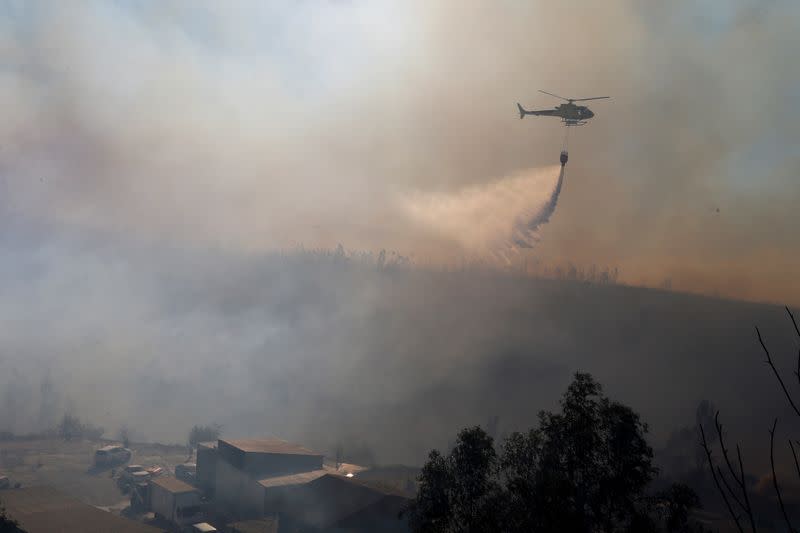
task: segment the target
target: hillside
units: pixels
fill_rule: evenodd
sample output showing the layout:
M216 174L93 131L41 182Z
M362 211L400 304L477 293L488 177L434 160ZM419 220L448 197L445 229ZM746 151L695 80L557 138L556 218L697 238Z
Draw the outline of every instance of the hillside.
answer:
M19 431L19 420L49 420L67 408L113 433L125 423L137 438L183 443L192 424L218 422L226 435L278 435L329 452L340 442L353 460L419 464L432 446L446 446L458 428L499 417L498 434L534 425L539 410L552 408L575 370L592 372L612 396L635 407L651 426L655 446L660 446L673 429L693 423L695 406L705 398L718 404L732 434L763 445L760 427L769 416L786 412L756 342L753 326L758 324L788 370L794 364L792 331L780 307L630 287L532 279L481 272L434 272L409 268L378 269L372 263L328 255L301 254L239 258L164 254L157 270L144 259L132 258L127 269L71 280L64 300L82 302L79 314L65 309L47 342L9 329L7 346L25 346L18 352L7 351L0 365L8 379L0 416L0 425ZM44 273L15 286L18 295L36 294L53 273ZM43 301L28 301L24 317L56 312Z

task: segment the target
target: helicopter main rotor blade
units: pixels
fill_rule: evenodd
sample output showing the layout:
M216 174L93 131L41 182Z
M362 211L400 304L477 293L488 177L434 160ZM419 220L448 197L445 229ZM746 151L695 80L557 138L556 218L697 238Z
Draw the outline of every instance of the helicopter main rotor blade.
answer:
M540 90L539 91L539 92L561 99L565 101L571 101L573 100L554 94L546 91Z
M608 96L603 96L599 97L584 98L578 99L572 99L571 101L577 102L580 101L585 101L601 99L606 99L611 98Z

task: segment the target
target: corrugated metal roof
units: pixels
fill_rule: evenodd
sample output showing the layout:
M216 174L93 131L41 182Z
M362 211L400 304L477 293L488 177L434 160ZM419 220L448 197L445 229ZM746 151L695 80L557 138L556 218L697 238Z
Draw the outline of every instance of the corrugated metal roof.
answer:
M198 492L198 489L179 479L168 476L161 476L150 481L151 483L159 486L170 492L175 493Z
M84 503L52 488L41 486L2 491L2 501L9 516L18 521L21 527L28 533L45 533L78 531L85 533L159 533L159 529L112 514Z
M246 453L261 453L284 454L307 455L319 456L323 455L312 451L298 444L292 443L276 438L261 438L257 439L238 439L234 440L220 439L220 442L227 444Z
M315 470L307 472L279 476L275 476L261 479L258 483L266 488L293 485L299 485L310 482L326 474L335 474L347 477L347 473L354 475L367 469L364 467L353 464L342 463L337 470L336 466L324 465L322 469Z
M321 469L297 474L272 477L259 480L259 484L266 488L280 487L306 484L327 474L327 470Z
M393 486L373 480L364 480L360 479L356 476L351 478L346 476L336 475L335 474L331 476L353 486L360 486L376 492L379 492L388 496L398 496L404 498L408 498L407 494L403 491Z

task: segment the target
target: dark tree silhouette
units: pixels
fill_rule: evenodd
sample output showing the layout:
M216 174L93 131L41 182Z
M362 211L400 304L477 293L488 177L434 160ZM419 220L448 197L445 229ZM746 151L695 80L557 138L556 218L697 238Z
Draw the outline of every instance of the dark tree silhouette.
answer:
M188 442L190 447L196 447L199 442L214 441L220 437L222 428L219 424L212 424L210 425L196 425L191 428L189 435Z
M25 533L25 531L19 527L18 523L7 515L5 508L0 503L0 533Z
M498 479L498 459L491 437L478 427L461 430L452 452L445 457L435 450L431 452L419 478L420 486L418 494L409 510L409 520L413 531L440 533L461 531L466 532L495 531L500 519L502 491Z
M560 413L540 412L540 426L525 434L513 433L505 440L498 455L491 437L478 426L461 431L451 453L444 456L434 449L422 471L418 495L408 508L409 522L414 532L467 532L502 531L511 533L536 531L611 532L640 531L692 531L689 516L691 509L700 505L696 495L685 484L656 495L646 495L646 489L657 473L652 464L652 450L645 440L647 427L633 410L604 396L600 385L588 374L578 373L562 398Z
M691 510L700 507L700 501L697 495L691 488L684 484L676 483L671 486L668 490L661 493L657 496L657 500L661 503L660 507L667 531L679 532L700 531L697 526L692 526L690 519L690 514Z
M57 427L56 431L59 437L66 441L83 439L96 440L100 438L104 432L104 428L87 423L84 423L76 416L66 413Z
M556 530L560 525L571 531L616 530L618 525L641 520L638 498L656 474L651 464L652 450L644 438L647 428L630 408L609 400L602 394L601 386L587 374L577 374L561 401L562 413L557 414L546 412L540 413L540 427L526 436L514 435L506 442L504 456L511 495L521 504L513 509L528 507L524 514L530 516L530 505L524 505L530 494L538 505L533 506L537 524L518 518L514 520L518 531L537 529Z
M120 428L118 433L118 437L124 447L129 448L131 443L131 431L128 426L124 424Z

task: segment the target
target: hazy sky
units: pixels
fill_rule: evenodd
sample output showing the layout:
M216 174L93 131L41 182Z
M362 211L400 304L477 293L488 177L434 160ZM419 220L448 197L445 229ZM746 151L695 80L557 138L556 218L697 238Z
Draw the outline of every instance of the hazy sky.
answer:
M590 370L618 397L640 410L661 437L691 420L698 400L714 399L727 414L748 411L742 388L758 388L758 404L737 421L740 431L783 401L766 373L751 331L759 323L776 349L795 346L781 310L753 305L727 308L718 302L649 292L566 286L562 293L512 277L485 278L412 271L399 275L337 267L270 253L297 246L399 251L419 262L476 259L504 268L508 257L550 265L617 266L625 283L659 285L669 277L675 289L800 305L800 155L800 63L796 60L800 5L795 1L438 1L48 1L0 0L0 430L29 431L52 425L55 414L70 410L113 431L125 422L145 438L181 442L192 423L222 422L231 435L272 433L322 448L343 437L369 439L392 460L417 460L461 427L497 414L510 426L534 423L537 409L552 407L575 370ZM534 248L515 256L507 247L517 220L544 206L555 185L564 130L554 118L517 116L516 101L531 109L558 104L538 89L576 97L610 95L613 99L589 103L597 116L570 136L570 163L557 207ZM40 393L49 378L56 384L49 405ZM419 402L437 407L421 416Z
M760 300L799 302L800 286L793 278L800 265L800 225L797 142L800 138L800 67L795 57L800 8L794 1L682 2L399 2L36 1L8 0L0 3L0 95L5 113L0 127L1 215L8 231L23 231L31 224L57 225L68 233L109 232L116 239L256 251L296 244L378 249L391 246L421 260L482 254L488 232L504 233L522 199L510 198L507 206L493 193L522 176L530 177L517 194L535 204L547 195L556 178L533 179L557 160L564 129L552 118L516 118L516 101L533 109L557 104L537 88L571 96L613 95L613 100L590 103L597 115L590 125L572 133L569 171L559 206L534 255L545 263L616 264L628 282L656 284L669 277L675 287ZM498 211L497 220L470 216L470 209ZM457 205L464 197L477 207Z

